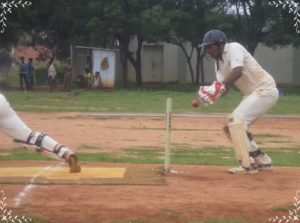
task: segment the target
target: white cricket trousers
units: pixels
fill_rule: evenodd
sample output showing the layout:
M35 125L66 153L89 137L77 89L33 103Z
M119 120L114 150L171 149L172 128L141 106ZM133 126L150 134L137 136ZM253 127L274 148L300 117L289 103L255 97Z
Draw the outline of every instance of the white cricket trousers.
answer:
M279 96L279 92L277 88L273 87L275 88L265 89L259 89L255 90L252 94L245 96L241 102L238 106L233 112L233 113L237 115L244 120L245 125L246 129L255 121L264 115L277 101Z
M1 94L0 95L0 129L6 134L12 138L15 139L25 142L26 142L29 136L32 132L32 131L18 116L14 110L13 110L8 102L5 97ZM45 149L48 151L53 153L54 149L58 144L57 142L50 137L49 136L45 136L42 141L41 146L41 148ZM61 158L65 153L69 151L68 147L63 147L57 155ZM37 138L40 134L39 132L35 132L35 134L30 141L30 144L34 145L37 139Z
M255 90L252 94L245 96L241 102L238 106L233 112L234 114L239 116L243 120L245 125L245 129L248 130L249 126L254 123L254 122L265 114L277 101L279 96L279 92L277 88L275 86L274 88L264 89L259 89ZM251 140L249 146L249 151L255 151L259 148L258 147L254 140Z

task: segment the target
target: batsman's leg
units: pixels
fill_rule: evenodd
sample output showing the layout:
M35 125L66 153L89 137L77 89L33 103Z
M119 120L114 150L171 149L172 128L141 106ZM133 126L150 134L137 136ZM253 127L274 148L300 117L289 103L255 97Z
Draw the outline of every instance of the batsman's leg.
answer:
M0 94L0 108L1 106L0 115L0 127L7 135L11 137L17 142L26 144L30 145L34 145L42 149L55 154L61 158L65 159L69 163L70 171L73 173L82 171L78 163L78 159L75 153L65 146L59 144L53 139L45 134L37 132L33 132L18 116L13 110L3 95Z
M255 174L258 172L257 167L255 166L253 158L249 156L248 150L249 146L249 142L244 125L243 120L239 117L233 113L229 115L228 120L228 129L230 137L232 141L235 152L235 156L237 161L239 164L239 166L228 170L229 173L238 174L244 173Z
M81 171L80 165L78 163L78 159L75 153L72 151L67 147L58 143L52 138L45 134L38 132L30 132L30 133L27 138L26 141L16 140L18 139L14 140L17 141L30 145L34 145L38 147L40 151L45 150L49 152L53 153L60 157L64 159L68 162L70 168L70 172L72 173L76 173Z
M234 111L233 113L241 117L244 122L246 129L258 119L264 115L276 102L279 95L277 87L267 89L261 89L259 88L249 95L245 97L242 101ZM249 151L250 157L254 159L256 164L260 170L272 170L272 161L270 157L266 154L260 151L253 138L251 134L248 134L249 142Z
M273 166L272 163L272 159L265 153L259 149L258 145L255 142L253 136L250 132L247 132L248 140L249 138L250 143L249 156L253 158L259 170L265 171L266 170L272 170Z

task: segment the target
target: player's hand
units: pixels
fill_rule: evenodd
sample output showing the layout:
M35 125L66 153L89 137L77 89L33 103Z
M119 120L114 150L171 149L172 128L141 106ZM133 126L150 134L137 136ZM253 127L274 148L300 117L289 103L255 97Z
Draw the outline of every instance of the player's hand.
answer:
M213 85L207 86L200 86L198 93L199 96L202 102L209 104L214 104L217 99L225 92L225 86L222 82L216 81L211 84Z

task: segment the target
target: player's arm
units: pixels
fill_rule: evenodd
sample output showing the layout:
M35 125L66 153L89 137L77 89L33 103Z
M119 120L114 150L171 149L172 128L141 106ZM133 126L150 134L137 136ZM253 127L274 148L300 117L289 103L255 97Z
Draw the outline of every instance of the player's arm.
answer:
M231 72L222 82L225 86L225 90L222 95L223 96L225 96L228 92L230 88L242 75L243 68L242 66L238 66L238 67L233 68Z
M202 103L207 104L214 104L217 99L221 96L225 96L228 92L231 86L232 85L242 76L243 68L242 66L238 66L233 68L230 74L222 81L216 81L211 84L213 85L207 86L200 86L198 93L198 97L192 101L192 106L195 107Z

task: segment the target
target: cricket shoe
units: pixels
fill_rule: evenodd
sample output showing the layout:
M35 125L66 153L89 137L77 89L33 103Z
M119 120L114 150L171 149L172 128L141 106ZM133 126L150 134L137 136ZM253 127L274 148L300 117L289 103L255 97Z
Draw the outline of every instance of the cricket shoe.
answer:
M228 169L228 173L233 174L257 174L258 172L258 168L255 166L251 166L250 168L246 168L242 166L237 166L239 167L235 167Z
M66 160L68 162L69 166L69 172L72 173L77 173L81 172L81 168L79 164L78 163L78 159L76 155L77 154L73 154L73 153L69 155Z
M258 168L256 164L254 159L252 157L248 157L250 158L250 166L251 167L247 168L243 166L241 161L239 161L239 164L241 164L237 167L235 167L228 169L228 173L233 174L257 174L258 172Z
M272 170L273 166L272 164L272 160L267 154L263 152L260 149L254 152L250 152L249 155L254 159L255 163L257 166L259 170L264 171L268 171Z

